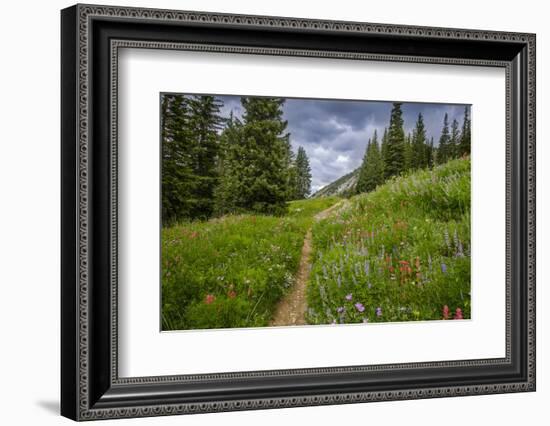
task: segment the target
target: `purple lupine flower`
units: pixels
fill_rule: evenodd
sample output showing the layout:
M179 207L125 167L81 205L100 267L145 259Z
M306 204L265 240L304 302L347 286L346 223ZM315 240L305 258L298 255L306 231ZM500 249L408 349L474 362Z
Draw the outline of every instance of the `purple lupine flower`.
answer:
M342 307L338 307L337 310L338 313L343 313L345 309L345 308L341 306Z
M377 317L381 317L382 315L382 311L381 307L377 307L376 309L376 313Z
M359 303L359 302L354 305L356 309L360 312L364 312L365 308L362 303L361 305L361 303Z
M371 264L367 261L366 260L364 267L365 275L369 275L370 265Z
M348 293L345 297L346 300L351 301L353 298L351 292L349 295Z
M464 257L463 245L459 238L458 243L456 256L459 257Z
M451 245L448 231L446 228L444 231L444 240L448 250L450 251L451 249Z
M441 263L441 269L444 274L448 273L447 272L447 265L445 263Z

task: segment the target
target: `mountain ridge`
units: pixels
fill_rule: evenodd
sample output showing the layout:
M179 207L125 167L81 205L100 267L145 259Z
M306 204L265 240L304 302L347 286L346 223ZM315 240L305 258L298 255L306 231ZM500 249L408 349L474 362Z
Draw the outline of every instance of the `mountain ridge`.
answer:
M358 177L361 167L358 168L349 173L342 176L312 194L311 198L326 197L334 195L338 195L343 196L350 195L354 192Z

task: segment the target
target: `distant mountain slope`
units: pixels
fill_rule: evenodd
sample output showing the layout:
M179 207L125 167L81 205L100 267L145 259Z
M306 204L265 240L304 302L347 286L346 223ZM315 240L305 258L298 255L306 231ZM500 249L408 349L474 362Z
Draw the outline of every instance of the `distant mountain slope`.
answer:
M350 195L354 192L358 177L360 169L359 167L353 171L341 177L329 184L325 186L312 195L313 198L320 197L325 197L335 195L343 195L341 196Z

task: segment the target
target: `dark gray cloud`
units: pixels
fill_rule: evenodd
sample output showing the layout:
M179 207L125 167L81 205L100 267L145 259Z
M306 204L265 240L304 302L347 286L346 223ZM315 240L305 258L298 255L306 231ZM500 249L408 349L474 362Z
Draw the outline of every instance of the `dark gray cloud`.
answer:
M312 169L312 190L315 191L360 166L368 140L376 130L380 139L389 122L392 106L392 102L370 101L336 100L302 99L288 98L283 107L284 117L287 121L292 145L295 152L300 145L306 150ZM404 102L402 106L405 133L412 132L419 113L423 115L428 138L434 137L435 146L438 143L445 113L449 115L449 124L454 118L462 125L465 105L451 104L417 103ZM241 117L243 112L239 96L219 96L224 104L221 114L228 117L231 110L236 117Z

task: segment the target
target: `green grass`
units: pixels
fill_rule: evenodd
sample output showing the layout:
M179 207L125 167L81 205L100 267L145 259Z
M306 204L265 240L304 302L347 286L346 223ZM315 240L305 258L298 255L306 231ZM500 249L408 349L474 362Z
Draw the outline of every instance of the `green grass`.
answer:
M288 214L283 217L252 215L227 216L209 221L184 222L162 229L162 330L174 330L265 326L269 322L276 304L293 283L298 266L305 233L312 224L314 215L336 203L340 199L333 197L290 202Z
M407 176L393 179L370 193L352 197L348 207L313 226L314 253L312 271L308 288L308 321L312 324L425 320L442 319L444 306L448 306L451 319L457 308L461 310L464 318L470 318L470 159L458 159L431 170L418 171Z

